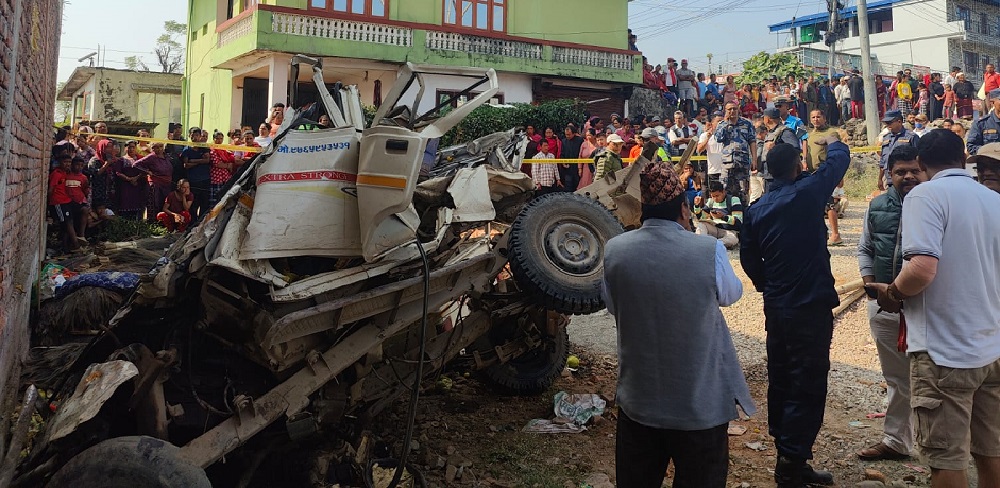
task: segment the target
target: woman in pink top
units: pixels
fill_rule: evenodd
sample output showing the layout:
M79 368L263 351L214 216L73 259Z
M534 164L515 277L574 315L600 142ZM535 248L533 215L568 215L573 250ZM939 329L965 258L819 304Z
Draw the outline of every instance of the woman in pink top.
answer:
M597 150L596 135L596 131L592 129L586 132L585 140L581 146L579 159L590 159L593 153ZM583 188L593 183L594 170L593 163L584 163L578 165L580 180L577 188Z
M164 143L156 142L151 145L152 153L135 162L134 167L143 171L148 175L149 189L149 198L147 202L147 220L155 223L157 214L160 210L168 194L175 190L172 179L173 173L173 167L170 161L165 156Z

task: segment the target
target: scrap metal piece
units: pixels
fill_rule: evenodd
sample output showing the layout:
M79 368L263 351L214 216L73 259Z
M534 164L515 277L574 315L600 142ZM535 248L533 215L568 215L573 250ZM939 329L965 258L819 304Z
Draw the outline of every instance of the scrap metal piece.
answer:
M115 392L119 386L138 375L138 368L130 361L115 360L108 362L90 365L85 372L80 382L71 397L60 406L51 420L47 442L51 442L67 436L75 431L81 425L96 416L104 404Z

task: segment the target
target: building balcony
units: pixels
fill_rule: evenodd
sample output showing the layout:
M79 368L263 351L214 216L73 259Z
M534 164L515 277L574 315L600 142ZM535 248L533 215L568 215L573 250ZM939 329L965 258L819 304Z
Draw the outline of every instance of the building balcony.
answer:
M956 26L956 29L961 31L963 36L963 40L967 42L978 43L994 47L1000 47L1000 22L993 22L983 23L977 20L960 20L949 21L949 25Z
M212 66L233 69L243 65L258 54L270 52L302 53L324 57L350 58L374 62L431 64L457 66L493 67L498 71L577 78L586 80L641 84L642 70L641 55L635 52L506 36L478 35L472 32L457 32L444 26L387 21L380 22L341 18L317 12L264 5L259 6L219 26L212 55Z

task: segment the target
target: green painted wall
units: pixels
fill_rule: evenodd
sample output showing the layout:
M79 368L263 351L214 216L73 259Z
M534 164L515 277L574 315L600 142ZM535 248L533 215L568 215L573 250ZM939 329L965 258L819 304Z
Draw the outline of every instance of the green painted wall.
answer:
M509 4L507 15L507 35L553 41L567 42L619 49L627 49L628 11L627 0L543 0L508 0Z
M230 123L233 88L231 70L213 68L221 55L234 55L244 53L252 49L256 38L256 34L250 34L226 46L222 49L217 49L217 36L215 32L217 21L217 2L213 0L191 0L188 22L189 30L183 91L184 109L182 122L186 128L197 125L209 130L218 129L224 131L231 129ZM204 112L202 108L202 98L204 94Z

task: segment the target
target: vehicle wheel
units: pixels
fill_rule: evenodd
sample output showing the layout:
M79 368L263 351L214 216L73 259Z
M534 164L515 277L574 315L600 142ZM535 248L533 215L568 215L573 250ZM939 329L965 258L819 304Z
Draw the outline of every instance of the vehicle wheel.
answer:
M569 339L566 327L568 320L562 317L554 335L543 334L542 345L505 363L492 365L484 369L482 373L488 381L493 383L502 393L523 396L532 396L541 394L548 390L562 372L568 357ZM503 322L492 327L488 334L480 338L476 345L480 350L501 345L523 333L517 323L517 317L511 317ZM543 324L539 324L539 330L545 330ZM543 321L547 314L543 312L541 316Z
M572 193L553 193L539 197L526 205L513 224L509 244L510 266L517 283L543 307L562 313L575 314L592 313L604 308L600 293L603 270L604 247L607 241L623 232L623 228L611 212L599 203L584 196Z
M191 488L211 488L210 481L202 469L179 458L179 448L166 441L147 436L129 436L106 440L78 454L56 473L47 486L49 488L61 488L99 486L105 488L133 488L137 487L158 488L184 487Z

